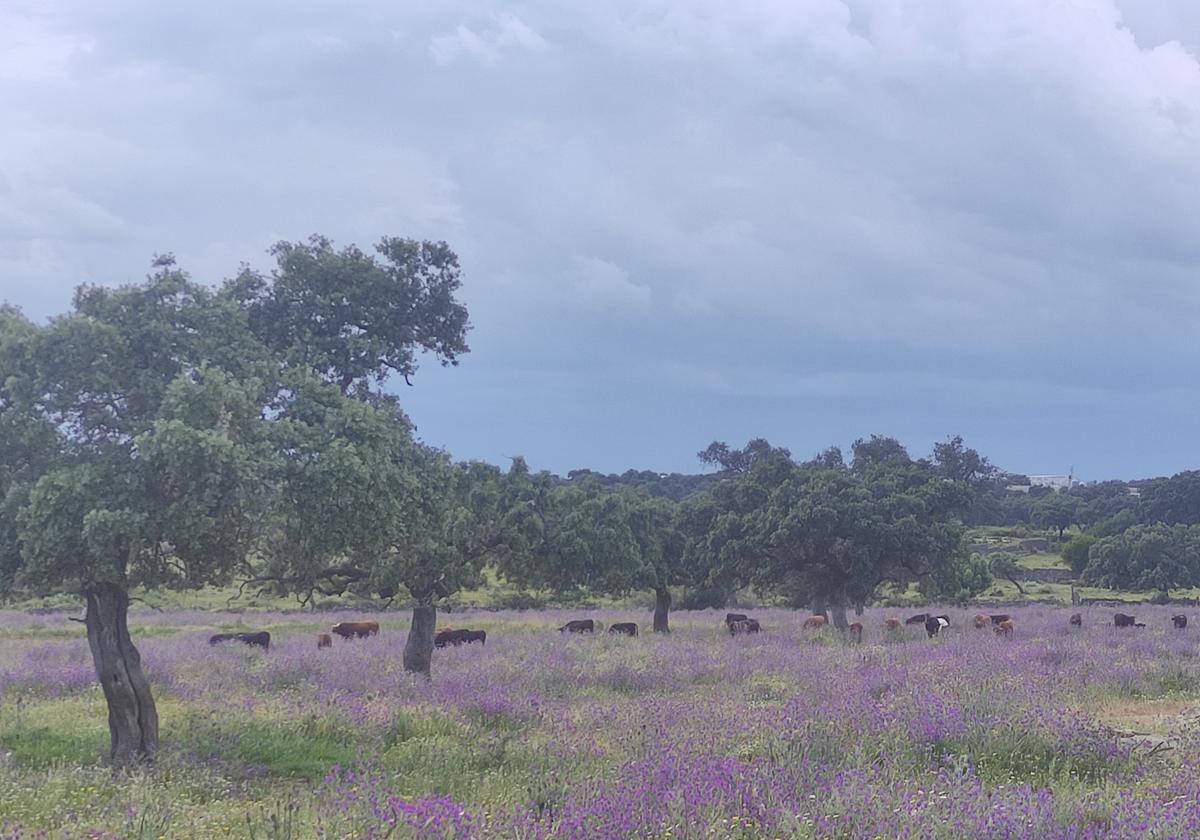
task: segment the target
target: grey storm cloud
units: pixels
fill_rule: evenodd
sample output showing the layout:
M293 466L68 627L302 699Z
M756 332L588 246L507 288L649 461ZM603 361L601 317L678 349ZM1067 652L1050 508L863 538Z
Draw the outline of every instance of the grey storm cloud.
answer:
M63 310L76 283L137 280L154 252L172 251L195 277L217 283L244 261L263 266L270 243L318 232L363 245L388 234L447 239L463 258L474 351L457 371L426 368L405 397L423 435L459 454L496 460L519 451L547 466L694 468L693 453L715 437L737 441L764 433L802 453L873 432L895 434L923 453L934 440L958 432L1003 465L1043 473L1077 463L1094 477L1183 469L1200 399L1191 384L1200 353L1195 325L1200 314L1200 13L1186 0L1148 5L1114 0L806 0L729 3L718 0L184 4L16 0L0 12L0 294L38 318Z

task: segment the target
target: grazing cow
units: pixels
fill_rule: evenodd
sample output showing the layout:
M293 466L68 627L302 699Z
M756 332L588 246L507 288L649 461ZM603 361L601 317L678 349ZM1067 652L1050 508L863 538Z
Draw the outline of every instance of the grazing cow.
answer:
M1114 616L1114 625L1119 628L1136 626L1135 625L1136 620L1134 616L1120 613L1116 613Z
M861 641L864 628L862 622L854 622L849 625L848 630L849 632L856 640Z
M558 628L559 632L580 633L593 633L595 628L595 622L591 619L585 619L583 620L573 620Z
M901 620L896 618L887 618L885 621L885 626L890 631L897 631L902 625Z
M735 622L749 620L748 616L743 614L729 613L725 616L724 620L728 628Z
M468 644L478 641L485 646L487 634L485 630L466 630L464 633L464 642Z
M981 629L992 624L992 620L989 615L979 614L974 617L974 625L976 629Z
M1187 616L1182 614L1172 616L1171 620L1174 627L1181 630L1187 628Z
M611 625L608 631L609 634L621 634L636 637L638 634L638 627L636 623L632 622L622 622Z
M332 625L331 632L345 639L356 638L362 638L377 635L379 631L379 626L377 621L351 621L347 622L342 622Z
M945 628L951 625L947 616L928 616L925 622L925 628L929 639L937 635Z
M1011 636L1013 631L1015 628L1015 624L1012 619L1006 619L995 626L994 631L997 636Z
M1137 628L1144 628L1148 625L1142 622L1136 622L1133 626Z
M434 644L436 648L443 648L449 645L457 646L466 642L466 634L472 631L462 629L444 628L436 633L434 637Z
M320 633L317 638L317 645L318 649L332 647L332 635L325 633Z
M236 640L248 645L261 647L265 649L269 649L270 639L270 633L265 631L258 632L249 632L216 634L209 638L209 645L215 645L223 642Z
M905 620L904 625L912 625L925 624L930 616L926 613L915 615Z
M759 622L756 619L749 619L738 620L729 624L729 630L732 636L741 633L759 633L761 629Z
M822 615L812 615L803 622L803 629L820 628L826 625L827 619Z
M1069 622L1070 626L1077 627L1081 628L1082 624L1082 615L1078 613L1071 615Z

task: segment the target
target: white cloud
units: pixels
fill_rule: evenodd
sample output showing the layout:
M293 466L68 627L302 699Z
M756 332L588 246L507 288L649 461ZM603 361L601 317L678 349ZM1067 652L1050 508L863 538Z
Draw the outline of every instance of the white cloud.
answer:
M502 13L495 16L490 26L477 31L464 24L458 24L452 34L434 35L430 41L430 53L438 65L449 65L461 58L472 58L486 65L493 65L502 60L506 54L519 51L540 52L548 47L546 40L514 14Z
M651 288L631 281L628 271L611 262L594 257L575 256L571 270L567 274L572 297L586 308L634 313L644 312L650 308L652 296Z

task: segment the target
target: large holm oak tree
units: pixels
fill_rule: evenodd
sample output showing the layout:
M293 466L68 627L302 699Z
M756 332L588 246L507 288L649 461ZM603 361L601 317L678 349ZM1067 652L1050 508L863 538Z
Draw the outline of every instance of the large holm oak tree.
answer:
M963 482L939 474L930 462L911 459L903 447L891 438L874 437L855 442L853 461L847 466L838 450L829 450L808 463L796 463L786 450L773 448L761 440L752 442L752 457L726 457L728 475L714 490L706 506L710 525L696 546L715 577L723 577L739 585L752 584L762 591L782 591L822 612L828 610L836 627L846 629L846 608L865 603L882 583L903 584L953 575L966 558L962 549L963 528L957 520L970 496Z
M604 485L595 474L580 474L563 484L548 472L530 473L522 459L515 459L509 478L506 553L498 566L508 579L523 585L549 589L561 595L596 593L621 595L638 590L651 590L655 596L653 630L669 633L670 586L692 582L684 554L684 540L679 525L678 503L628 487Z
M465 351L466 311L453 298L459 282L456 259L445 245L387 238L377 247L381 260L315 237L308 244L276 246L279 268L268 277L246 272L217 291L193 282L166 256L143 283L114 288L80 287L70 312L38 326L10 307L0 312L0 596L68 591L83 597L88 642L109 711L112 758L117 764L153 757L158 745L158 719L153 697L127 626L129 591L134 586L194 587L273 569L295 591L361 559L394 549L395 516L420 509L422 454L396 401L373 390L391 371L411 376L416 352L427 350L448 364Z

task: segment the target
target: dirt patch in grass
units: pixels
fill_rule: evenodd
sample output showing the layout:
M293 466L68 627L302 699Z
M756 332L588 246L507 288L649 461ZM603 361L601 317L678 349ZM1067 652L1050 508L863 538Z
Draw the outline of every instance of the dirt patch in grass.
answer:
M1182 730L1200 721L1200 702L1189 702L1173 700L1120 700L1105 704L1096 715L1097 719L1120 734L1152 749L1172 748L1178 745L1178 737Z

